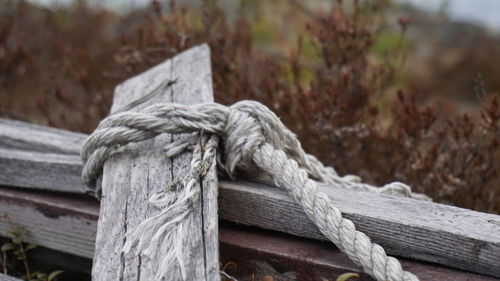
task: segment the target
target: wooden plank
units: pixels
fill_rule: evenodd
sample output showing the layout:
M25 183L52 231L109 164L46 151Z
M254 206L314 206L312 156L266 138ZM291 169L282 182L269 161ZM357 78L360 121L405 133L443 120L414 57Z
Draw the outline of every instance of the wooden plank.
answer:
M375 241L385 247L388 253L465 269L499 276L500 263L494 261L499 260L500 217L496 215L486 214L440 204L395 198L386 195L355 193L343 190L336 190L332 199L347 217L354 220L357 226ZM222 218L241 223L317 239L323 239L313 224L304 216L299 206L295 205L287 195L274 188L246 183L233 184L223 181L220 185L220 205ZM61 160L54 168L43 169L38 173L47 178L44 185L47 186L53 178L61 178L60 190L68 190L76 186L83 186L78 175L81 168L76 169L77 161L74 157L71 164ZM21 182L30 179L22 166L9 165L3 158L0 162L0 180L8 177L13 181ZM33 166L52 158L44 154L31 154L23 159ZM42 184L44 180L39 179L32 181L32 185ZM16 167L11 172L10 167ZM62 157L71 158L67 155Z
M222 223L220 232L221 250L221 265L231 262L238 264L237 270L228 270L231 275L245 281L251 274L255 274L255 281L264 276L270 276L277 280L300 280L317 281L334 280L341 274L348 272L358 273L360 277L353 280L366 281L373 280L336 248L329 243L286 235L279 233L252 228L242 228L232 224ZM477 281L490 281L499 279L451 269L441 266L400 259L402 266L414 273L422 280Z
M482 213L446 205L402 198L387 195L345 190L322 184L319 189L327 194L335 205L341 210L345 217L351 219L359 230L365 233L375 242L383 246L388 253L424 261L428 261L475 272L500 277L500 216ZM220 217L230 221L288 233L299 236L323 240L325 239L314 224L307 218L301 207L297 205L289 195L275 188L263 184L220 181L219 207Z
M81 146L87 135L80 133L43 126L17 121L0 118L0 147L3 148L39 152L51 152L63 154L79 154Z
M26 188L85 194L90 191L85 185L81 179L82 164L79 155L75 154L65 154L54 152L48 152L32 151L0 147L0 184L7 186L13 186Z
M388 253L442 264L478 272L487 272L498 277L500 262L494 263L498 260L500 229L500 217L496 215L486 214L439 204L401 199L387 200L388 196L368 193L363 195L337 189L332 199L346 216L354 220L361 229L378 243L385 247ZM237 189L234 185L222 183L220 189L221 195L221 217L233 221L317 239L323 239L318 231L287 195L271 187L256 186L246 183L239 183ZM54 189L71 192L79 188L83 193L85 189L79 177L81 168L76 155L49 153L24 153L21 149L6 149L0 151L0 184L14 186L50 188L50 181L54 181ZM280 220L281 215L295 218L295 224ZM64 144L65 132L60 139L52 142ZM40 147L51 146L39 138ZM14 160L2 155L15 155ZM57 138L57 134L53 134L51 138ZM263 207L269 205L275 209ZM27 174L38 175L32 177Z
M386 200L391 196L372 194L353 194L348 191L336 190L332 199L347 217L354 220L357 226L378 243L385 247L388 253L451 266L498 276L500 263L494 263L499 257L500 217L496 215L486 214L439 204L399 199ZM247 183L232 184L228 182L222 182L220 189L221 195L220 199L221 217L241 223L317 239L323 239L315 226L304 216L299 206L295 205L287 195L274 188L261 185L254 186ZM39 172L40 176L48 177L45 181L40 179L30 182L35 185L44 183L46 187L54 177L64 180L60 183L60 190L68 190L75 186L83 186L78 175L81 168L73 168L77 161L73 158L73 163L67 164L63 161L57 162L56 169L48 168ZM0 178L5 182L6 176L18 182L30 179L22 166L12 166L3 159L0 163ZM52 159L44 154L32 154L24 160L33 165ZM293 219L281 220L280 217ZM16 167L11 172L10 167Z
M237 277L243 276L240 280L246 280L251 272L258 275L282 273L274 277L285 277L286 272L290 272L301 280L324 280L319 278L324 277L328 280L334 280L337 275L348 271L362 273L361 269L357 267L333 246L327 242L302 238L272 231L266 231L252 228L236 226L228 223L223 223L220 228L220 240L221 260L222 264L232 261L238 263ZM49 194L31 191L23 191L5 188L0 188L0 216L8 212L16 224L26 227L29 241L48 248L55 248L60 251L91 259L93 255L99 205L97 201L79 197L70 197L59 194ZM437 265L401 259L402 265L416 274L423 280L458 280L493 281L498 279L460 271ZM0 220L0 236L11 226L4 220ZM64 235L45 226L50 224L55 229L64 229ZM372 280L364 275L361 280Z
M79 155L82 144L87 135L23 122L4 119L0 119L0 185L48 190L83 194L90 191L81 180L81 160Z
M137 225L146 218L152 216L158 212L148 206L148 198L154 193L164 189L165 185L178 178L182 178L189 170L191 154L186 153L171 159L153 148L162 148L173 140L172 135L161 135L152 140L130 145L131 150L142 151L137 155L119 155L108 160L105 164L102 181L102 197L96 242L96 250L92 275L93 280L154 280L157 269L152 267L152 261L132 255L125 255L121 251L126 240L125 233ZM190 104L213 101L209 49L206 44L191 49L123 83L116 88L112 114L139 99L166 81L177 81L172 87L163 91L132 110L159 102L173 102ZM184 231L188 236L183 239L183 257L187 271L187 280L218 280L217 201L217 179L214 165L200 187L199 200L192 214L188 218L188 225ZM181 280L175 271L168 276L168 280Z
M20 279L10 276L3 274L0 273L0 281L22 281L22 279Z
M99 208L98 202L89 198L73 197L64 196L61 194L50 194L38 192L29 192L4 188L0 188L0 216L9 215L13 223L26 229L23 237L28 241L52 249L82 257L93 258ZM11 230L12 226L6 219L0 219L0 235L4 235Z

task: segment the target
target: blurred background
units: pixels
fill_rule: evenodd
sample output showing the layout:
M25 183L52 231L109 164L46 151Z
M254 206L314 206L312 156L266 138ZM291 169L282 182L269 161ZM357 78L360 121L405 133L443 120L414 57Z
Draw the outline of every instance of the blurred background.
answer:
M361 1L247 0L238 1L222 0L189 1L111 0L104 1L38 0L26 1L0 0L0 116L50 126L90 133L109 112L114 86L126 79L196 44L208 41L212 52L213 76L216 101L227 105L244 98L258 100L272 108L299 137L305 149L342 174L356 174L369 183L381 185L391 181L402 181L431 196L435 201L500 214L500 124L499 92L500 87L500 2L495 0L452 0L448 1L400 0Z

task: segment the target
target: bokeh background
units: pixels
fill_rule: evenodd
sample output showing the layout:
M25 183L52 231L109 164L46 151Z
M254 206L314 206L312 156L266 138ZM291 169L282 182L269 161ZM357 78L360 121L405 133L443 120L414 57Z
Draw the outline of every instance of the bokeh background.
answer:
M271 107L299 137L305 149L336 169L341 174L358 174L367 182L378 185L397 180L410 184L415 191L428 193L435 201L500 214L500 124L500 34L500 2L495 0L405 1L322 1L286 0L124 1L0 0L0 116L89 133L108 112L115 86L126 79L196 44L208 42L212 51L213 77L216 101L227 105L242 99L255 99Z

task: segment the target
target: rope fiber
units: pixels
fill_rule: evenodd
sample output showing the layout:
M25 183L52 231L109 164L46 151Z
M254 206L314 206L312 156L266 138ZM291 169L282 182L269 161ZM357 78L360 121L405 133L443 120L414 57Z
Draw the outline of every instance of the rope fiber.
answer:
M104 119L84 143L81 154L84 164L82 179L100 195L100 177L105 161L114 154L127 152L126 144L143 141L164 133L177 134L190 134L186 138L174 141L164 148L166 155L171 157L189 149L197 142L207 143L202 151L195 151L191 163L191 171L183 178L170 184L168 188L152 197L149 203L161 210L158 214L146 220L127 233L127 242L123 249L125 253L133 252L157 261L158 270L157 275L158 280L176 271L184 280L186 275L182 258L182 236L183 224L193 209L196 191L194 187L206 173L211 164L216 160L220 171L235 179L237 170L252 171L252 176L271 178L276 186L285 189L303 209L309 218L316 224L323 235L329 239L356 264L362 267L365 272L377 280L402 281L419 280L414 274L404 271L396 258L388 256L380 245L374 243L362 232L357 231L352 221L343 218L339 209L333 206L328 196L318 190L316 181L323 182L349 189L376 192L423 200L430 200L428 196L411 192L410 186L395 181L380 188L362 183L359 177L353 175L339 176L333 168L324 166L318 159L303 150L298 139L271 110L256 101L241 101L229 107L214 103L198 104L190 106L172 103L156 104L137 112L126 111L111 115Z

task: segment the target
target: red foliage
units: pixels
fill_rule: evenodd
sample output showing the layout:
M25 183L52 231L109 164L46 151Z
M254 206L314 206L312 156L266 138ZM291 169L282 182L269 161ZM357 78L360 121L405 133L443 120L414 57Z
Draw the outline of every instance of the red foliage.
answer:
M351 10L339 2L329 11L318 13L307 25L306 31L318 55L313 64L304 60L301 40L292 55L283 59L262 51L254 45L251 33L252 23L241 9L237 19L231 20L213 1L205 0L201 10L178 8L173 1L167 14L155 0L150 11L133 13L122 19L106 12L91 10L81 4L74 11L44 10L24 4L3 4L0 17L0 110L6 115L16 116L57 127L90 132L106 114L110 105L113 87L119 82L193 45L208 41L212 52L213 76L216 100L226 105L242 99L255 99L271 107L298 136L306 150L337 169L342 174L348 173L357 174L370 183L381 184L395 180L406 182L418 191L427 193L436 200L483 211L500 213L499 143L500 139L498 95L491 94L477 120L466 115L445 120L437 112L438 106L421 106L419 96L400 91L394 96L391 88L398 70L385 58L373 58L372 49L380 33L381 26L379 8L373 4L354 5ZM399 24L403 33L408 28L409 20L401 19ZM394 58L404 56L399 49L389 55ZM202 18L202 25L195 24L195 17ZM313 77L304 83L306 73Z

